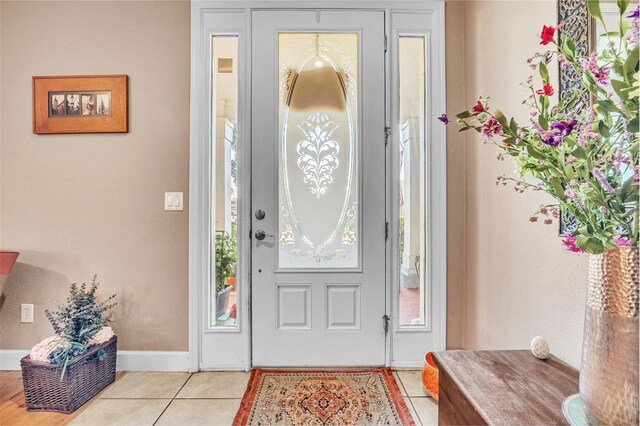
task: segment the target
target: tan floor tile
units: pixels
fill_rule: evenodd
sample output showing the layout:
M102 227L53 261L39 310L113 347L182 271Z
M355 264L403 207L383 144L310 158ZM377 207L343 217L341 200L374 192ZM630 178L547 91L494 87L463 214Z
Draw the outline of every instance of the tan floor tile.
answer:
M393 371L394 377L403 397L405 397L407 396L406 391L403 386L401 381L397 373L398 372Z
M162 415L156 424L161 425L202 425L225 426L231 425L238 409L240 405L240 399L177 399L172 401L168 408Z
M412 397L411 401L423 426L430 426L438 424L438 407L436 402L432 398L428 397Z
M396 372L398 374L407 394L407 396L411 397L424 396L428 396L424 389L422 384L421 371L419 370L400 370Z
M408 407L415 424L418 425L420 425L420 421L415 411L409 398L408 397L404 397L404 401L407 406Z
M181 390L176 398L242 398L246 389L250 373L242 372L200 372L193 375Z
M95 399L90 404L71 424L76 425L153 425L160 415L170 402L170 399Z
M173 398L191 375L189 373L169 372L129 372L115 383L108 387L100 396L100 398Z

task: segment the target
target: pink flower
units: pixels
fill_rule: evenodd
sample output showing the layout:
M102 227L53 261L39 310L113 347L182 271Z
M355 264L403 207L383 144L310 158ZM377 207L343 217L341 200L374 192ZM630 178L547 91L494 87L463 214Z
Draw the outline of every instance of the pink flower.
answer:
M584 252L584 250L576 246L575 243L577 239L577 237L572 235L565 235L564 240L563 242L567 250L568 250L575 253L580 253Z
M613 240L614 244L619 247L630 247L631 245L627 237L625 237L618 235L614 235Z
M484 112L485 112L485 110L484 106L481 101L482 100L478 100L476 105L473 107L471 111L473 116L476 116Z
M554 90L550 83L546 83L541 89L536 90L536 94L541 95L551 96L554 94Z
M597 63L597 55L595 51L589 58L588 60L583 58L579 59L579 61L583 69L591 71L598 83L602 86L607 86L610 84L609 80L608 73L611 69L611 66L605 66L600 68Z
M500 134L502 128L498 121L495 118L491 117L483 124L481 131L482 135L487 139L489 139L496 135Z

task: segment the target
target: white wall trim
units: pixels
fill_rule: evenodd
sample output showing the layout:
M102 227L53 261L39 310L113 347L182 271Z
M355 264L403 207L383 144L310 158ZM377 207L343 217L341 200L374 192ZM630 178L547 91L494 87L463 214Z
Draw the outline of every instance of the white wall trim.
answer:
M4 350L0 350L0 370L20 370L20 359L29 354L31 352L28 350L18 350L6 349Z
M185 372L189 370L189 353L185 351L118 351L117 356L117 371L144 371L167 372ZM20 359L29 354L30 350L0 350L0 370L20 370Z

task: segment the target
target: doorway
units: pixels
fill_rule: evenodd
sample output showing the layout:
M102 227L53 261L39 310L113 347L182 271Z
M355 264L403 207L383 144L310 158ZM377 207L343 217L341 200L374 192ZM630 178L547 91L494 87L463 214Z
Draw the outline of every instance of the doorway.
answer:
M432 200L444 199L444 164L430 168L430 163L444 160L444 135L429 117L433 107L443 107L441 72L433 61L442 55L441 37L433 35L442 23L442 2L388 2L397 8L363 7L364 2L343 2L329 9L312 8L312 2L302 2L300 10L270 8L263 2L210 2L194 3L191 163L190 228L190 364L192 370L245 370L252 367L419 366L426 351L444 348L444 253L444 234L427 231L438 220L444 221L443 208L433 214Z
M252 17L252 206L253 211L252 268L252 342L253 364L259 366L385 365L385 231L384 62L384 13L377 11L254 11Z

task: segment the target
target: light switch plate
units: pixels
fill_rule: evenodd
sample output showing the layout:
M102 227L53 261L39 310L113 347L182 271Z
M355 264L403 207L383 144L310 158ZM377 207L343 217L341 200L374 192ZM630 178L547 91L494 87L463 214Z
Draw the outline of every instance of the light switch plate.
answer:
M169 211L183 211L183 192L165 192L165 201L164 210Z

